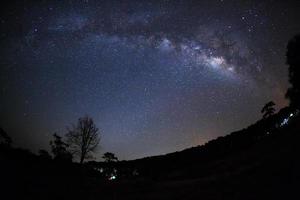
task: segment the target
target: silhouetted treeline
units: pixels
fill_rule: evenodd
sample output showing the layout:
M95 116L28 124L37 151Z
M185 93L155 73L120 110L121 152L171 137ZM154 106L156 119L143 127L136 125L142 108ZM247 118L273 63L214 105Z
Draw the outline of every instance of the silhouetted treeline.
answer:
M120 173L121 176L133 176L133 172L136 170L140 176L150 177L156 179L165 179L173 171L192 165L197 165L221 158L224 158L228 155L236 154L248 149L257 143L281 132L285 127L291 123L295 123L299 118L299 112L287 107L282 109L276 114L271 115L267 118L265 117L254 124L244 129L232 133L228 135L219 137L201 146L195 147L181 151L159 156L154 156L146 158L134 160L135 161L123 161L111 164L120 171L127 171L127 173ZM94 166L100 168L109 165L101 162L99 163L94 163ZM195 176L194 172L191 176Z
M289 82L291 83L291 87L287 90L286 97L289 98L290 102L290 106L296 108L300 109L300 34L298 34L289 41L287 48L286 58L286 62L289 66Z
M80 166L78 163L68 162L61 160L52 159L50 155L45 150L41 150L38 155L24 149L11 147L0 145L0 161L1 181L0 185L1 189L1 199L18 199L22 198L27 199L81 199L90 195L85 193L90 190L94 179L100 176L96 172L96 171L87 167Z

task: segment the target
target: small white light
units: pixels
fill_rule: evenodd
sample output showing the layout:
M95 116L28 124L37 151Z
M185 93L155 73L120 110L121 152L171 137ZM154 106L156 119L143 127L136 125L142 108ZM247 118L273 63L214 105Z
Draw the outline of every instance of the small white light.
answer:
M109 180L115 180L116 178L115 174L114 176L113 174L110 178L109 176Z
M281 124L281 126L288 124L288 118L285 118Z

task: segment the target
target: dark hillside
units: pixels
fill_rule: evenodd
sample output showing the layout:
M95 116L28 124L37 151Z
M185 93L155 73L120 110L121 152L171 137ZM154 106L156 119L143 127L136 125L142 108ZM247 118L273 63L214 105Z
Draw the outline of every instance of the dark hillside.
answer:
M161 167L163 170L158 177L154 175L153 179L139 179L135 181L120 181L111 186L109 191L114 191L114 195L127 199L210 199L295 199L298 194L297 189L299 184L300 176L299 168L300 166L300 148L299 144L300 134L299 118L293 120L288 126L278 129L271 134L248 147L240 151L219 155L213 159L202 159L201 157L193 158L201 160L201 162L196 162L188 161L180 167L173 163L168 166L164 164L173 159L181 153L176 153L166 156L167 161L163 161L163 157L149 158L144 160L145 164L138 163L145 168L149 164L154 170L151 174L155 174L157 168ZM180 152L183 154L187 154L196 150L195 148ZM149 160L161 165L155 167ZM183 159L183 157L178 156L177 159ZM143 162L143 160L133 161L136 162ZM147 171L150 172L150 166Z
M270 118L261 120L245 129L211 141L204 145L165 155L145 158L136 160L107 163L90 162L82 166L68 161L61 161L33 154L26 150L13 148L8 145L2 144L0 153L1 165L1 188L4 195L15 199L20 198L41 199L100 199L152 199L291 199L296 196L300 178L300 163L299 159L300 155L300 121L298 112L292 112L288 107ZM113 173L116 180L107 180Z

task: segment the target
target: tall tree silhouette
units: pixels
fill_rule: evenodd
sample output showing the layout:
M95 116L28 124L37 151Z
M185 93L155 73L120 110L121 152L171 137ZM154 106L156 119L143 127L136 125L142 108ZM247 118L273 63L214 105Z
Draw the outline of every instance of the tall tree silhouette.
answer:
M271 101L266 104L265 105L262 109L261 112L263 114L263 118L265 119L273 115L275 111L275 107L274 109L275 103L272 101Z
M118 161L118 158L114 155L116 154L109 152L108 152L104 153L105 154L101 157L106 161L104 162L111 162Z
M289 66L289 82L291 83L292 87L289 88L286 94L286 97L289 98L291 107L298 108L300 107L300 34L299 34L294 37L294 38L290 40L287 46L286 61L286 62Z
M53 134L54 140L49 142L51 143L50 144L52 152L54 156L54 159L60 161L71 161L72 159L72 154L67 150L68 144L63 141L61 136L60 136L55 133Z
M82 164L86 158L90 158L91 157L91 153L95 151L100 141L99 130L96 126L93 121L91 117L85 116L87 117L79 118L76 127L75 125L70 129L68 131L66 135L68 144L69 144L71 150L75 155L79 156L80 162Z

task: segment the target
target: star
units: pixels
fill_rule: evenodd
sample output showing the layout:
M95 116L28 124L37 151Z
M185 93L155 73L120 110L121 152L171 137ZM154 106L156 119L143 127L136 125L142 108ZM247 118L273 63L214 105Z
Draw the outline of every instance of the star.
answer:
M170 1L158 2L154 1L144 2L134 0L126 3L108 1L46 2L42 4L25 2L21 5L4 7L0 17L1 33L1 64L0 81L1 87L0 110L0 119L4 127L21 146L30 146L35 153L38 149L49 149L49 136L56 131L62 135L66 132L65 127L88 113L102 132L101 149L95 156L99 158L104 151L114 152L122 159L132 159L178 151L204 142L248 126L260 117L259 109L270 99L274 99L280 108L288 104L283 94L288 86L287 71L284 63L287 39L300 29L298 6L297 2L255 0L251 2L214 0L208 3L204 1L184 1L177 3Z

